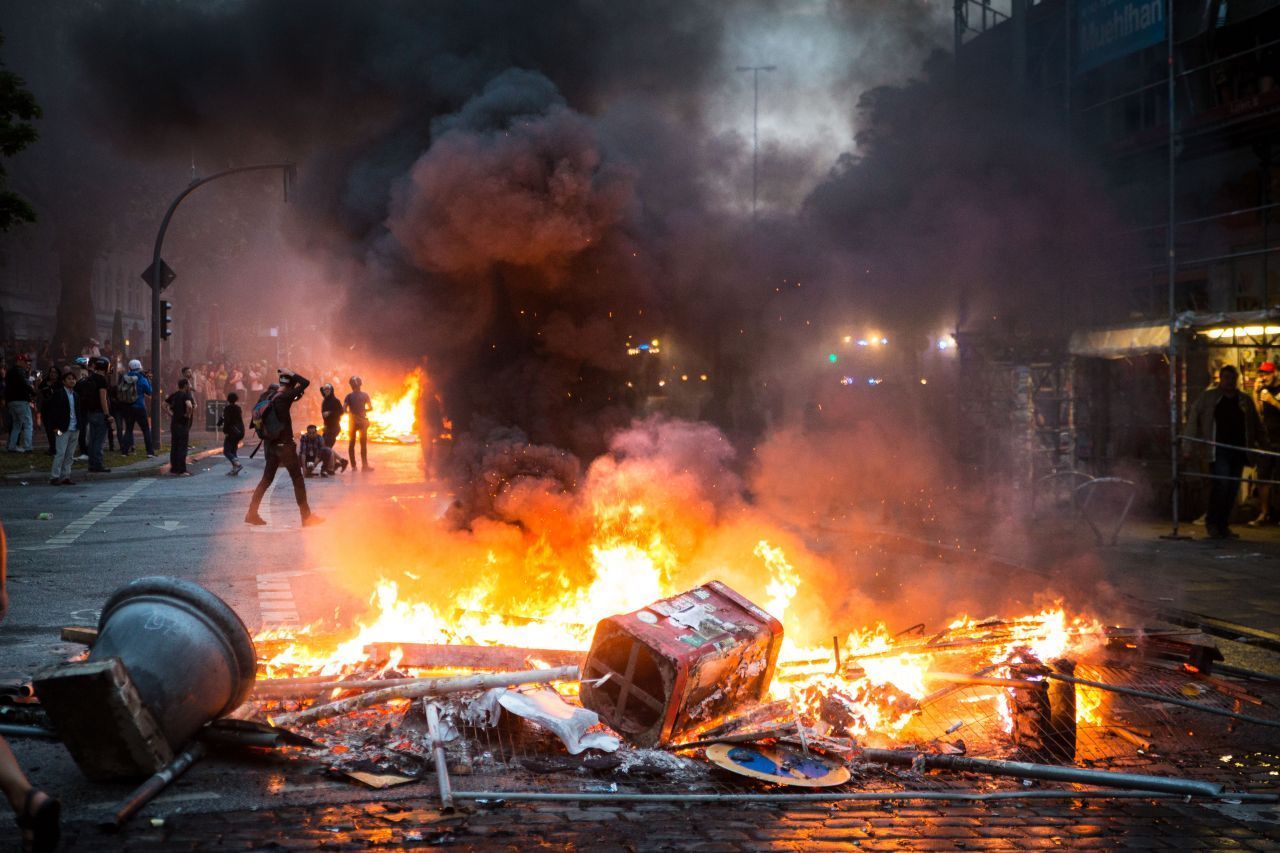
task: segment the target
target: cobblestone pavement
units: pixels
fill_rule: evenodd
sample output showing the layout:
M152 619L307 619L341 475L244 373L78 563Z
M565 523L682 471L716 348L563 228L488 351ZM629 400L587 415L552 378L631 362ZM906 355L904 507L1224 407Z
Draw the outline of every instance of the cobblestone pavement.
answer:
M719 805L516 803L443 815L431 801L417 799L322 807L293 807L274 810L178 815L158 827L136 826L124 836L111 836L86 824L68 826L68 850L351 850L432 847L483 850L539 849L736 851L751 850L993 850L1075 849L1280 850L1280 809L1201 804L1167 800L1090 800L949 804L889 804Z

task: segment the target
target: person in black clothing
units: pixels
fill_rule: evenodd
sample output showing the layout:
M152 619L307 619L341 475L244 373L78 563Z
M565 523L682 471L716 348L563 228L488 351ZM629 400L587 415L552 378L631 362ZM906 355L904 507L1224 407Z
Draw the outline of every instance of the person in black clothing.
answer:
M168 397L166 405L171 417L171 439L170 474L177 476L191 476L186 467L190 428L194 409L194 402L187 379L179 379L178 390Z
M1259 373L1255 390L1255 399L1268 443L1273 447L1280 442L1280 378L1274 362L1266 361L1259 365ZM1258 515L1247 524L1253 528L1277 520L1271 509L1272 484L1263 482L1258 485L1257 491L1259 506ZM1277 457L1260 455L1256 465L1258 479L1262 481L1275 480L1280 474L1280 461Z
M273 481L278 469L283 466L288 472L293 484L295 498L301 515L303 526L312 526L321 523L323 519L311 512L308 504L305 483L295 443L290 410L293 403L302 397L310 383L306 377L280 370L279 389L271 399L271 404L260 430L265 448L265 466L263 476L253 494L244 522L255 525L266 525L258 510L267 489Z
M1216 539L1239 538L1229 527L1243 468L1248 460L1248 449L1265 449L1266 437L1258 411L1249 397L1239 392L1239 372L1233 365L1226 365L1219 370L1217 386L1205 390L1192 406L1188 417L1187 434L1207 450L1210 479L1208 503L1206 511L1206 530L1209 537Z
M323 441L326 448L332 450L335 446L341 431L341 422L344 410L342 401L338 399L331 384L321 385L322 405L321 411L323 423ZM333 461L344 472L348 466L348 460L339 456L334 452ZM329 467L329 473L333 473L333 463Z
M84 426L86 420L84 406L80 396L75 393L76 373L69 368L62 374L62 387L54 389L42 406L41 413L46 427L54 433L54 456L50 476L50 485L74 485L70 477L77 446L77 434Z
M44 412L54 394L62 394L63 371L51 366L44 371L37 389L38 404L41 415L42 424L49 444L47 453L51 456L57 456L56 445L57 435Z
M89 363L90 373L77 388L78 393L83 389L82 398L85 408L88 427L88 441L89 471L106 473L111 469L105 468L103 454L108 432L108 421L110 417L109 385L107 372L110 362L105 357L93 356Z
M243 468L238 459L237 449L240 442L245 437L245 427L241 410L238 404L238 396L234 391L227 395L227 405L224 409L218 424L222 429L224 436L224 455L232 466L227 476L234 476L239 474Z
M349 381L352 392L344 399L344 407L349 416L348 424L349 430L349 442L348 455L353 472L359 469L354 455L358 438L360 449L360 460L367 472L372 470L367 462L367 434L369 422L368 413L372 406L371 397L362 388L362 379L358 376L352 376Z

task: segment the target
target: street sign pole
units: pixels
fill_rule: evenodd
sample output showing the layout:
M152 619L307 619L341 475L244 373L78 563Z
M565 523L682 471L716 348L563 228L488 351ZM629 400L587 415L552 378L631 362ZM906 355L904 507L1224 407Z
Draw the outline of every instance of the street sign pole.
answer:
M161 291L168 282L161 254L165 234L175 211L182 201L196 189L216 179L244 172L281 169L284 176L285 200L288 201L289 186L296 173L296 166L291 163L271 163L228 169L201 179L193 180L172 202L164 216L156 237L149 282L152 288L151 332L152 351L151 364L153 394L150 409L153 448L159 453L161 432L160 427L162 366L161 351Z

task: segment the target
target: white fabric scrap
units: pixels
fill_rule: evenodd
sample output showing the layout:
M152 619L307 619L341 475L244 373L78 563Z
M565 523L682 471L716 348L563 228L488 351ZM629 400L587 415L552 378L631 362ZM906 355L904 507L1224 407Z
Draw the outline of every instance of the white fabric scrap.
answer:
M617 737L603 732L587 732L599 723L599 717L595 712L568 704L553 690L544 688L526 693L510 690L503 691L498 699L501 707L514 714L543 726L558 736L565 745L570 754L576 755L587 749L596 749L606 752L615 752L621 744Z
M499 687L489 689L473 700L465 704L461 710L461 716L465 723L481 728L491 728L497 725L501 711L499 699L503 693L507 692L507 688Z

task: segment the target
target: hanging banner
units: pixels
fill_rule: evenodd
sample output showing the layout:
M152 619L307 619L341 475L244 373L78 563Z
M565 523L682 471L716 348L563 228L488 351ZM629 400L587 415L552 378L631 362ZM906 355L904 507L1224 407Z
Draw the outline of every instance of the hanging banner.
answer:
M1081 0L1078 6L1077 21L1077 41L1078 49L1076 73L1081 73L1160 42L1165 38L1166 16L1166 0Z

